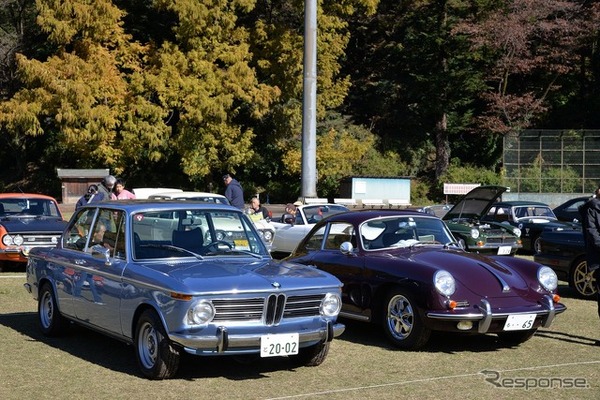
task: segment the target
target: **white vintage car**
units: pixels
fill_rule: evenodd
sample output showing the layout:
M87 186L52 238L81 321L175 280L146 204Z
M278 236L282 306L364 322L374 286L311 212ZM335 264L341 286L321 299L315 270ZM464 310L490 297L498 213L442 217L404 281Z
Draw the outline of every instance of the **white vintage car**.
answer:
M153 200L199 201L204 202L231 205L225 196L218 194L206 192L186 191L167 191L160 193L155 193L148 196L148 199ZM250 217L266 245L269 250L274 238L275 228L272 223L267 220L253 216Z
M343 212L349 211L349 209L342 205L325 203L327 204L314 204L298 206L296 215L294 219L290 214L283 214L281 219L271 221L275 229L275 235L271 247L271 252L274 257L286 256L291 253L317 222L329 216Z

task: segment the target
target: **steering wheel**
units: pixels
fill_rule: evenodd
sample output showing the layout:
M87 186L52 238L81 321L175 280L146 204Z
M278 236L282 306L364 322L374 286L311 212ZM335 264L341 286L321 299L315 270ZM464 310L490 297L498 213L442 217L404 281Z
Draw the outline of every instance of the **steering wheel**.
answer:
M229 250L232 250L233 249L233 245L230 243L226 241L222 240L217 240L211 243L206 246L206 249L211 251L215 251L219 250L218 247L219 244L227 246Z

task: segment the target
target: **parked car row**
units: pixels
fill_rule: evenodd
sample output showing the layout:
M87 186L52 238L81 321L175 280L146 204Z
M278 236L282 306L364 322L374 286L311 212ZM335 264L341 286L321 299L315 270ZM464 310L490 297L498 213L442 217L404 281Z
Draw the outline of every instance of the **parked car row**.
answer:
M431 213L415 210L350 210L338 204L308 204L300 206L293 220L271 221L275 233L270 247L251 216L223 202L220 195L179 192L152 195L153 199L89 204L77 211L51 246L31 248L27 254L26 288L38 303L38 322L44 335L60 336L72 321L132 344L141 373L152 380L174 377L182 353L244 357L294 357L302 365L317 366L325 360L332 340L345 330L338 316L379 325L394 346L414 351L426 345L433 331L497 335L503 341L515 346L531 338L540 327L550 327L555 317L566 310L557 292L558 279L567 279L588 298L593 286L575 246L569 260L558 262L545 254L564 256L566 251L552 247L577 242L577 224L553 225L554 219L542 204L499 201L506 187L483 187L465 196L440 219ZM537 252L533 261L512 257L521 245L521 231ZM274 260L271 251L290 255L282 260ZM554 243L551 234L563 235ZM510 217L499 222L500 214Z

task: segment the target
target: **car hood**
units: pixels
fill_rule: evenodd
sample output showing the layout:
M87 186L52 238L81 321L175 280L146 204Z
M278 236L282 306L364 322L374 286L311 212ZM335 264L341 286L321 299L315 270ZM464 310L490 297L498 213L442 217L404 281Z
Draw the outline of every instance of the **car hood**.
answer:
M485 215L501 194L508 190L508 187L498 186L481 186L475 188L465 195L441 218L446 221L459 218L480 218Z
M66 226L67 222L56 217L25 217L15 218L5 217L0 220L0 224L10 233L33 232L53 232L62 233Z
M527 263L527 260L515 260L502 258L501 260L472 253L460 251L441 249L437 251L429 251L415 250L409 259L413 261L429 265L450 272L461 287L468 290L479 297L492 297L521 296L529 290L528 282L508 264L514 261ZM532 276L536 276L537 268L532 264L535 269ZM505 287L511 288L506 292Z
M341 287L341 282L336 278L328 273L309 266L272 259L250 261L246 258L239 260L230 257L226 259L216 260L205 259L197 262L171 265L167 264L153 265L146 265L146 272L150 280L164 281L166 275L180 292L193 294L227 292L232 291L239 292L275 291L279 289L287 291L297 289L332 287Z

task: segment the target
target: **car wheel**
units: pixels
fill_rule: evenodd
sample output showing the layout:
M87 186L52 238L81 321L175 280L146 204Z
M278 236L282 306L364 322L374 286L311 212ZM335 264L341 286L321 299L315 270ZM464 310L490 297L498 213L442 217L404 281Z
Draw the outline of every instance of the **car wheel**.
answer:
M539 235L533 242L532 251L533 249L534 254L538 254L541 253L541 241Z
M569 286L574 289L581 298L588 299L595 299L596 297L597 290L593 272L588 269L586 261L584 257L580 257L574 262L569 275Z
M38 314L40 327L43 334L47 336L58 336L64 332L67 326L68 322L61 314L58 308L54 291L51 284L45 282L41 288L38 299Z
M431 334L431 330L425 326L415 302L412 296L400 290L392 290L388 295L384 304L383 314L384 318L383 325L385 333L388 338L395 346L403 349L412 350L418 349L427 343Z
M301 364L305 366L317 366L321 364L326 359L330 345L330 341L325 343L320 343L303 349L299 349L299 353L297 357Z
M465 240L462 238L458 238L458 243L461 248L466 251L468 251L468 249Z
M508 332L504 332L498 333L499 339L503 342L510 345L518 345L525 342L531 338L536 333L537 329L532 330L518 331Z
M146 310L141 315L136 325L135 340L135 351L138 364L144 376L151 379L167 379L173 377L176 373L179 365L180 355L180 351L170 341L167 337L165 330L159 317L154 310Z

